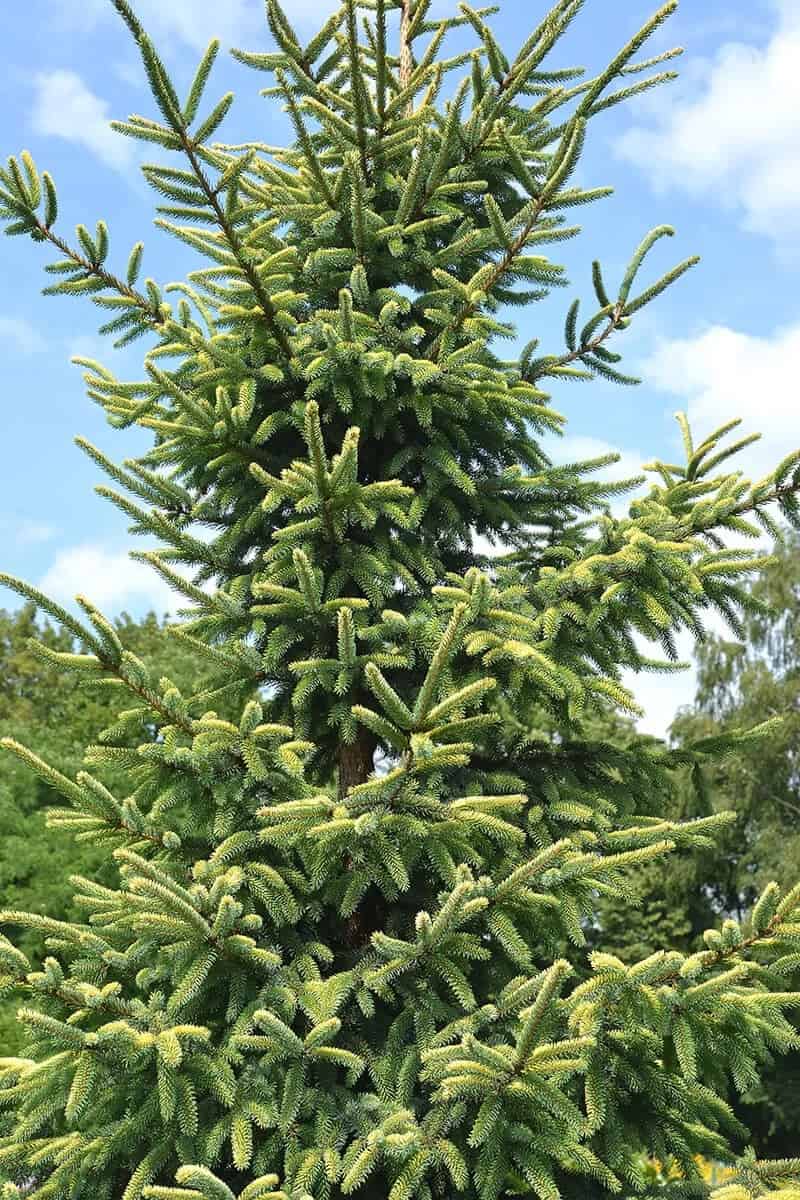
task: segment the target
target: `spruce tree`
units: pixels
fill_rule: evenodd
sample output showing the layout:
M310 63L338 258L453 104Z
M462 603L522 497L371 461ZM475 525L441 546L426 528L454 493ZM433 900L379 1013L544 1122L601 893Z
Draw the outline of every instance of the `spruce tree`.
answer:
M265 93L284 105L295 131L290 147L214 141L233 99L203 100L219 43L210 43L184 100L127 0L111 0L138 45L157 112L114 123L118 131L176 155L141 168L160 197L158 225L208 260L179 284L140 283L141 243L119 275L108 266L109 230L78 225L74 243L59 233L55 184L24 152L0 171L0 202L8 231L58 248L48 293L90 295L120 345L149 336L142 378L123 382L99 362L80 357L89 392L115 427L151 430L152 449L120 465L81 442L111 481L99 489L161 547L142 554L185 603L173 634L217 669L213 685L194 695L153 674L86 597L80 620L22 581L6 581L75 635L81 650L36 652L119 696L119 718L96 737L75 780L14 741L5 745L65 797L51 821L107 848L119 872L115 886L74 878L82 924L6 910L2 926L46 935L48 957L34 965L2 935L3 988L18 991L27 1048L0 1064L7 1123L0 1147L7 1196L169 1200L321 1200L350 1194L394 1200L647 1193L647 1153L681 1167L674 1191L701 1191L694 1154L740 1164L728 1200L770 1191L797 1200L800 1162L761 1164L741 1154L748 1136L719 1094L727 1077L744 1089L795 1034L784 1012L799 1002L783 981L800 953L800 890L767 886L744 926L730 920L691 956L666 948L635 965L584 947L599 895L626 892L626 872L641 863L707 843L726 815L674 822L658 812L673 766L724 752L724 736L675 753L634 744L627 752L582 735L581 714L601 705L633 708L621 670L671 669L676 630L702 631L703 614L717 608L736 626L756 558L723 540L797 519L798 454L755 485L722 464L748 439L728 440L736 421L695 441L683 421L684 463L653 463L651 489L615 519L596 462L553 466L540 440L563 425L544 387L601 377L625 383L618 346L635 314L693 265L689 258L652 283L640 279L645 257L669 227L646 234L616 290L593 264L595 299L584 324L569 306L564 348L509 350L508 306L534 306L567 280L545 251L578 233L571 212L611 191L574 182L588 126L597 114L669 79L673 51L642 59L643 46L676 6L668 1L595 78L551 63L550 54L585 5L558 0L510 59L493 37L487 8L436 20L429 0L349 0L304 44L277 0L265 5L275 51L234 55L271 78ZM539 705L548 709L554 732L543 737L519 718ZM446 57L446 35L461 26L475 47ZM664 662L646 659L636 634L661 641ZM129 734L143 725L158 732L131 750ZM114 793L104 780L111 767L129 783ZM485 537L501 543L497 558L479 551Z

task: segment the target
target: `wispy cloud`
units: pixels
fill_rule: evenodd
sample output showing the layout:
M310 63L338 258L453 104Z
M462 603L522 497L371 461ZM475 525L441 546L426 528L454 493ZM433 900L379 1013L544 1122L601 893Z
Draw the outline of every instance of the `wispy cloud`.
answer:
M263 4L248 0L215 0L214 4L207 0L137 0L136 14L153 38L173 39L196 50L203 50L212 37L219 37L224 45L242 45L251 39L263 39L268 36ZM59 27L86 33L91 32L101 24L106 25L119 20L107 0L53 0L54 17ZM301 19L316 18L317 14L327 15L328 5L322 0L301 0L297 3L298 15ZM167 47L163 40L159 47L166 52ZM290 7L294 11L296 1Z
M125 609L140 613L153 608L159 615L182 606L181 598L148 566L133 559L125 552L90 543L60 550L38 585L44 593L62 602L71 603L76 594L83 594L108 615L114 615Z
M75 70L58 69L39 73L34 77L35 91L31 120L33 130L38 134L59 137L87 148L102 161L115 169L123 169L130 165L134 158L132 143L111 129L108 102L94 94Z
M34 326L24 318L0 316L0 341L11 345L23 354L27 355L36 353L45 349L47 344L42 336Z
M254 4L249 0L217 0L213 3L199 4L194 0L169 0L168 4L160 0L138 0L137 14L145 27L155 37L176 38L196 50L203 50L212 37L219 37L224 45L241 45L267 32L263 4ZM311 0L306 6L311 13L315 7L326 7Z
M28 546L41 543L49 540L55 536L56 530L51 524L24 517L0 517L0 532L5 540L9 539L18 546Z
M800 11L795 0L775 0L776 23L763 47L735 39L724 43L709 62L695 62L691 75L691 86L677 96L658 96L648 107L649 121L625 132L616 144L617 155L642 168L656 189L676 188L736 210L745 229L785 242L787 238L800 243L800 94Z
M224 46L237 46L245 49L266 45L271 39L264 13L264 4L254 0L171 0L136 0L136 14L154 39L160 39L159 48L166 53L171 39L196 51L203 50L212 37L219 37ZM118 20L107 0L51 0L54 21L59 28L88 33L98 27ZM299 33L305 35L315 32L338 7L337 0L289 0L284 5L287 15ZM434 0L435 10L450 11L449 0Z

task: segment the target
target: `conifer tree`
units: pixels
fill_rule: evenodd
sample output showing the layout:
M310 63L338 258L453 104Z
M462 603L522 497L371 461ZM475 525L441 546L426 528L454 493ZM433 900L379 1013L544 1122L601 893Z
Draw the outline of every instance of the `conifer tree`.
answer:
M53 179L24 152L0 171L5 230L58 248L48 293L90 295L120 345L148 336L143 378L124 382L95 360L76 359L112 427L151 430L152 449L120 465L80 442L111 481L98 489L161 547L141 554L186 604L173 634L218 668L213 686L189 695L137 658L87 597L79 619L22 581L6 580L80 640L80 652L37 652L120 696L118 720L98 734L76 779L14 741L5 745L65 797L51 821L107 848L119 871L116 886L74 878L83 924L6 910L0 947L4 987L19 992L26 1050L0 1063L7 1128L0 1145L7 1195L118 1200L326 1200L341 1196L411 1198L646 1194L646 1153L681 1165L674 1191L699 1191L695 1153L739 1164L725 1200L770 1192L798 1200L800 1162L759 1163L742 1154L748 1136L719 1094L726 1077L743 1089L795 1035L785 1013L799 1002L782 981L800 953L800 888L766 887L744 928L730 920L691 956L666 948L633 966L583 946L599 894L625 891L631 867L713 838L725 814L676 823L658 812L673 765L723 753L725 737L680 750L618 749L580 736L580 714L602 704L632 708L621 670L671 669L675 634L717 608L736 626L757 556L725 547L724 537L775 529L775 511L797 524L798 454L755 485L723 464L750 438L728 440L735 421L695 442L683 421L684 463L654 463L651 489L616 520L594 463L551 465L540 436L562 425L545 389L573 379L633 382L619 367L624 332L639 311L694 264L688 258L651 283L641 273L665 225L644 236L617 288L593 264L594 301L582 323L577 300L567 307L565 345L502 355L509 305L534 306L567 280L548 248L579 233L572 212L611 191L574 182L588 128L597 114L668 80L675 51L642 58L643 46L676 6L666 2L597 77L551 64L550 54L585 5L558 0L510 58L492 35L489 8L437 20L428 0L349 0L305 43L277 0L265 4L275 51L234 55L269 78L266 95L286 108L295 132L290 147L214 141L233 97L204 98L218 43L210 43L184 100L127 0L110 0L137 43L156 110L113 125L171 155L141 168L160 198L158 224L208 260L182 283L140 282L141 243L119 275L110 265L107 224L61 234ZM32 965L12 943L16 930L33 927L47 937L48 957ZM549 709L557 735L540 738L518 718L538 704ZM475 48L447 55L447 34L465 26ZM636 634L661 640L664 663L643 656ZM128 734L144 724L159 731L134 752ZM111 765L130 782L116 794L103 780ZM503 544L494 560L475 549L486 536Z

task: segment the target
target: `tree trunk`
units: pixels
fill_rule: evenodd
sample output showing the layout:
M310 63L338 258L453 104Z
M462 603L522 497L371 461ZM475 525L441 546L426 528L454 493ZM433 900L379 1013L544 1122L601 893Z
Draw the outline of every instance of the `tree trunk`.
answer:
M339 751L338 782L339 799L343 798L351 788L367 780L374 770L373 756L377 745L377 738L368 730L360 726L354 741L349 744L342 744Z

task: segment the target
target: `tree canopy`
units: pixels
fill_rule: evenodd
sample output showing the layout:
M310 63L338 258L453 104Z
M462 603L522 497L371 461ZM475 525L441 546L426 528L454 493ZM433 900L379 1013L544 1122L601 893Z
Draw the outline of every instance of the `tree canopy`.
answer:
M643 235L615 286L592 264L593 302L581 326L578 299L567 305L563 346L514 348L510 306L532 311L567 281L551 250L579 233L573 211L610 193L575 181L585 141L599 113L669 80L674 50L643 58L643 47L676 7L668 0L596 76L549 58L585 5L558 0L510 56L497 44L486 8L439 19L428 0L349 0L305 43L277 0L265 5L276 51L235 55L268 78L266 95L285 104L294 132L289 147L212 141L233 100L203 101L218 45L212 41L183 100L128 0L111 0L139 48L156 112L114 126L178 158L142 166L160 201L158 225L209 259L180 284L139 283L142 244L115 274L106 222L62 236L54 180L25 151L0 170L0 214L9 232L58 249L48 293L91 297L120 345L147 336L143 379L121 380L97 361L81 358L89 393L118 430L136 424L153 434L149 450L120 464L81 441L109 481L99 489L159 546L142 554L185 604L172 636L203 657L215 677L199 690L157 672L86 596L77 616L20 579L3 579L75 636L77 651L32 643L40 659L109 689L118 715L92 742L75 777L9 736L3 747L62 795L50 821L109 851L115 878L73 877L77 920L3 910L0 963L27 1037L19 1055L0 1060L0 1097L10 1113L0 1167L37 1200L327 1200L357 1192L399 1200L527 1194L550 1200L596 1193L649 1195L646 1153L680 1165L674 1194L707 1192L695 1155L719 1157L737 1171L724 1200L800 1195L800 1159L757 1162L725 1095L753 1087L774 1055L794 1045L792 972L800 941L800 883L768 881L744 920L729 916L692 952L664 947L632 963L587 942L602 896L627 897L634 868L709 844L732 820L725 812L675 820L664 809L675 774L771 733L770 722L674 748L594 737L586 712L636 708L622 672L675 669L675 636L719 611L739 630L762 555L726 547L726 538L800 524L800 451L754 482L728 461L746 444L734 421L696 434L681 416L682 461L649 463L650 488L616 518L608 500L626 486L596 480L603 460L554 466L542 448L543 435L564 426L545 390L568 380L633 382L619 367L625 332L640 311L696 264L692 256L647 282L653 248L674 231L662 225ZM36 930L48 953L32 963L13 938ZM518 714L546 710L552 731L524 730ZM447 35L465 26L474 47L449 54ZM503 542L505 554L485 555L480 537ZM661 646L655 662L642 651L642 636Z

